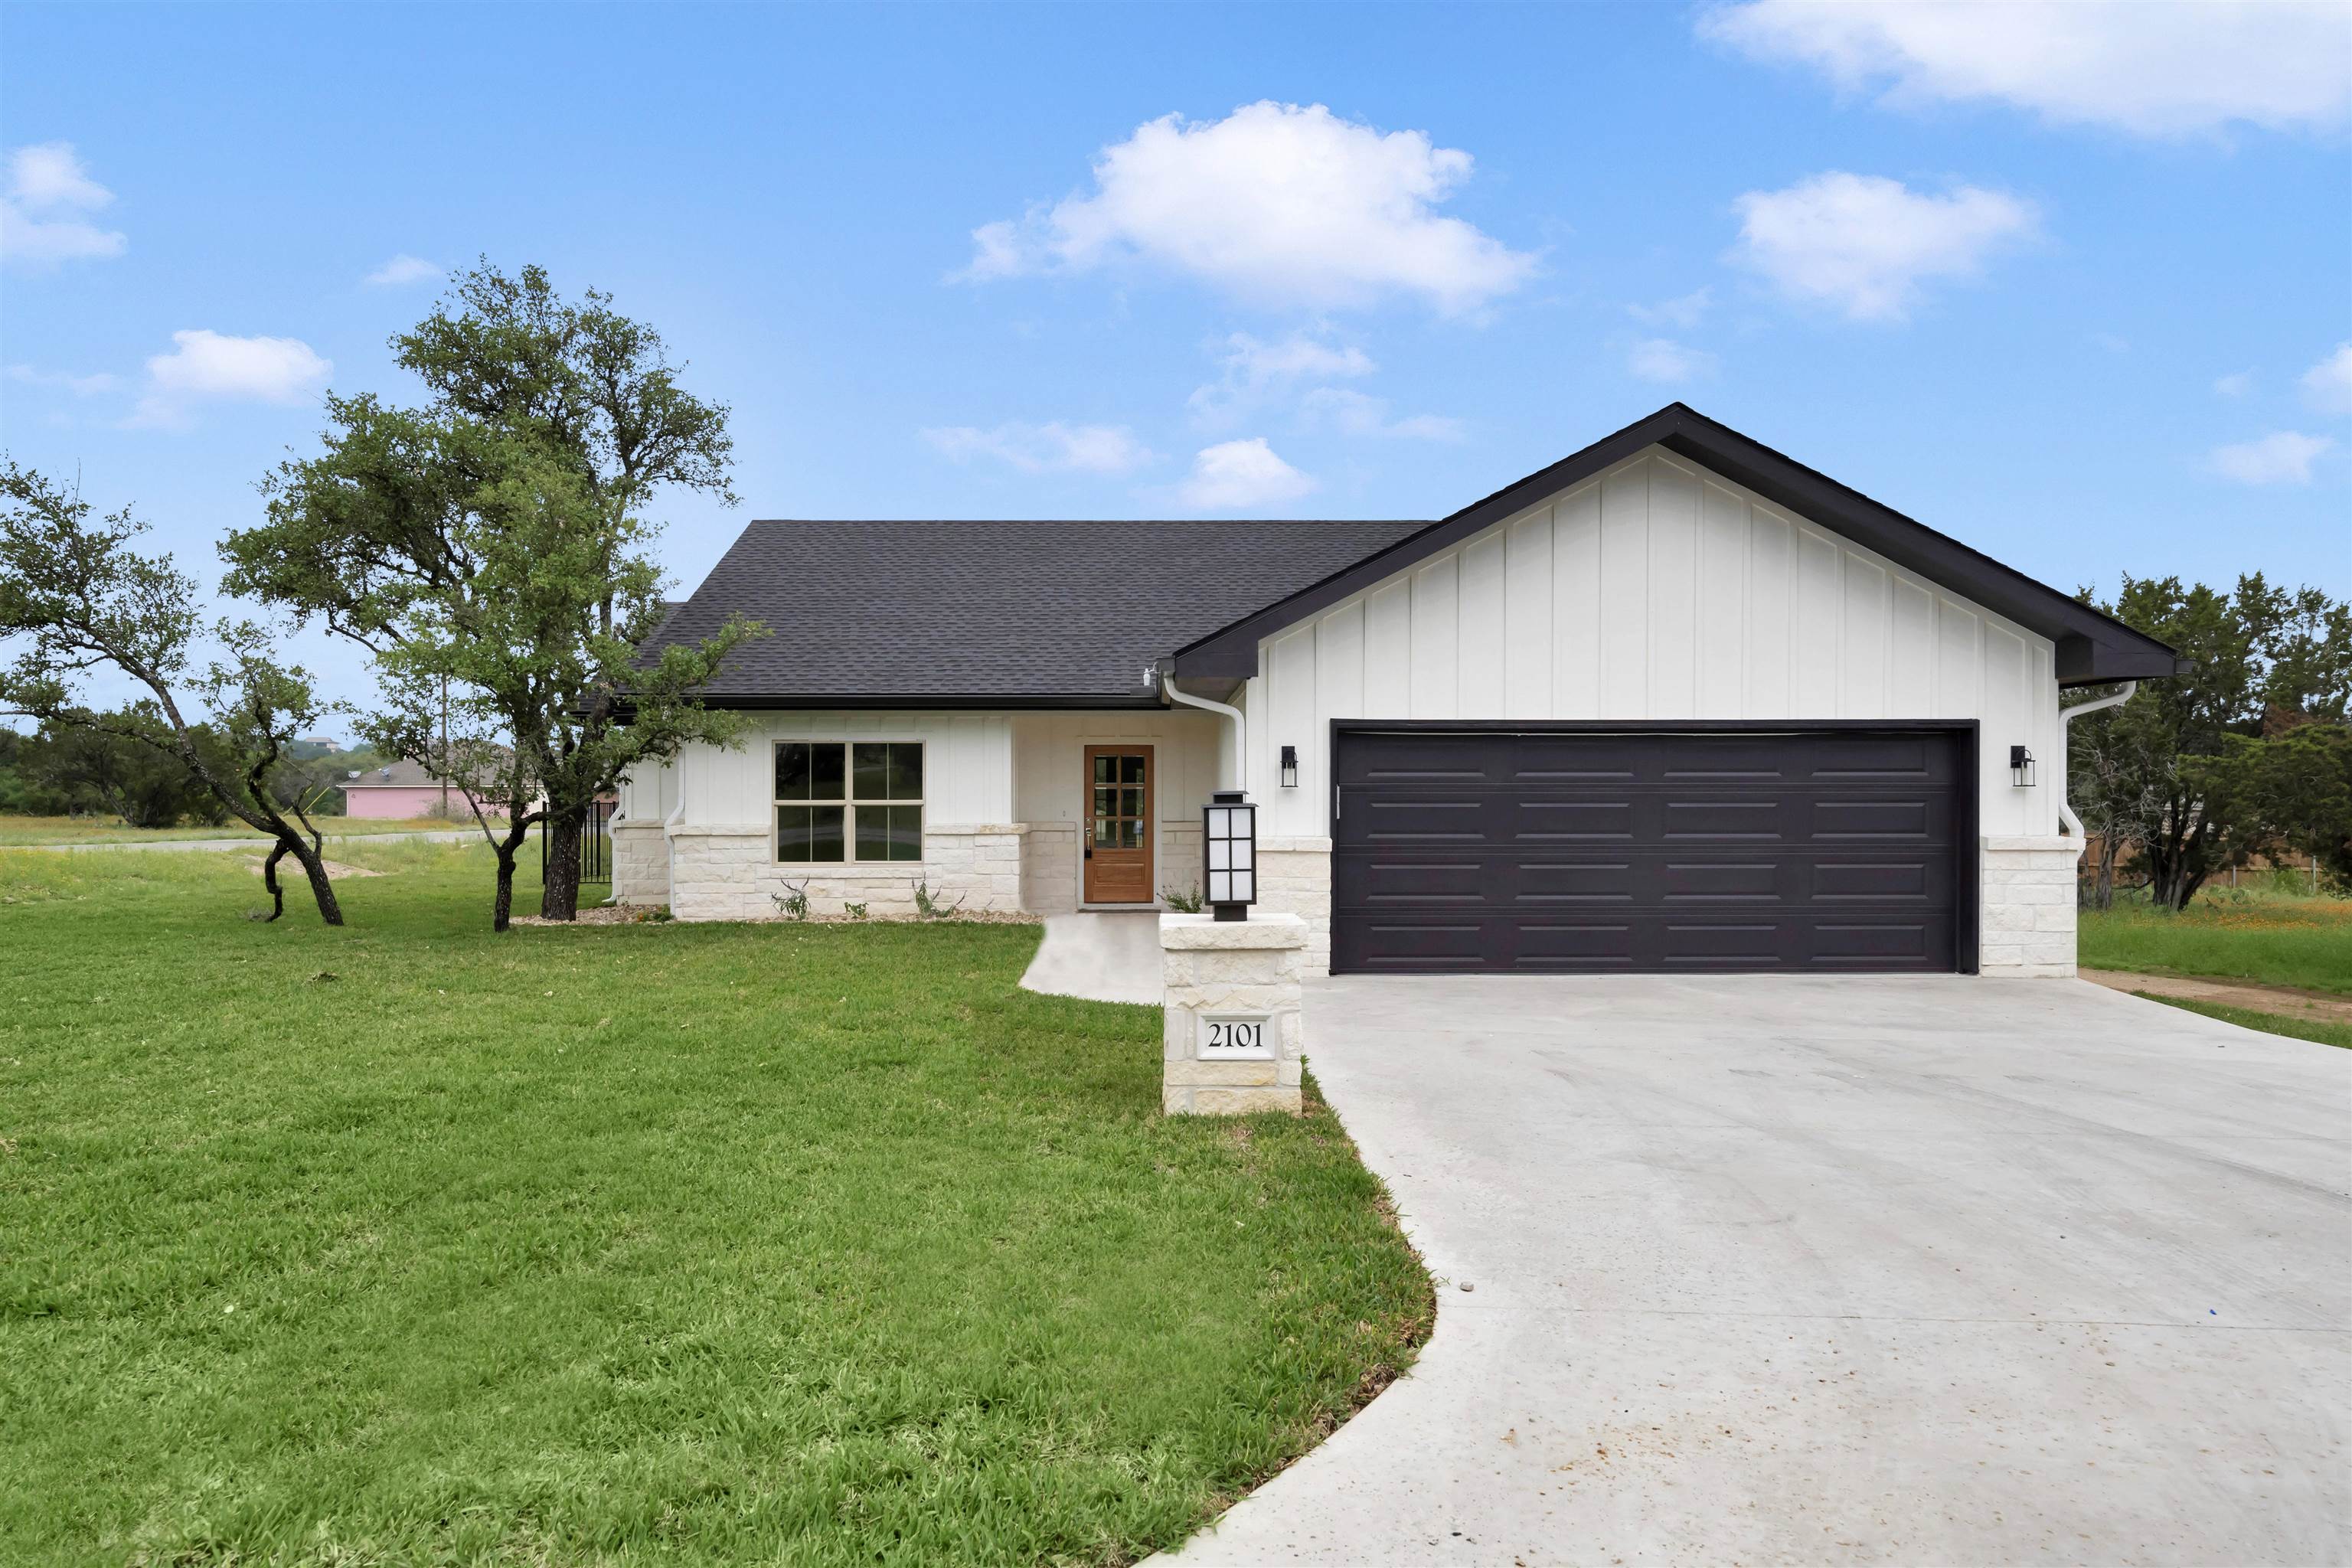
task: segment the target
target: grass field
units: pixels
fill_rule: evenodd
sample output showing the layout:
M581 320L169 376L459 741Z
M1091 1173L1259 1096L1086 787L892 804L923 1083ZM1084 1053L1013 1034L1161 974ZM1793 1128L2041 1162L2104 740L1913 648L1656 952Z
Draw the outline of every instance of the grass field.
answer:
M2352 1049L2352 1026L2328 1019L2303 1017L2190 998L2160 995L2143 991L2134 994L2250 1029Z
M0 854L0 1561L15 1563L1117 1563L1176 1541L1307 1447L1409 1363L1433 1312L1429 1279L1387 1218L1384 1196L1328 1110L1224 1123L1160 1116L1158 1012L1033 995L1014 984L1037 937L1026 925L627 925L488 932L487 856L474 848L394 842L345 847L337 858L396 874L343 882L348 929L322 929L297 888L276 925L243 918L262 900L245 856Z
M2189 909L2176 913L2121 903L2109 913L2084 910L2080 920L2079 962L2085 966L2143 973L2233 978L2352 994L2352 900L2219 889L2203 892Z
M196 826L158 829L133 829L112 818L0 815L0 847L215 839L262 837L235 818L219 826ZM406 819L335 817L314 817L312 821L324 837L365 836L475 828L471 819L412 818Z

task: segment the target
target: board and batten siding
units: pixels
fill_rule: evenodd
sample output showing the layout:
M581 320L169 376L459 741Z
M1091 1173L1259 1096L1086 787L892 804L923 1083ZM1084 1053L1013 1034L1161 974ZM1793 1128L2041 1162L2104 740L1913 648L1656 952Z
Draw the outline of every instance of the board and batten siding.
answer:
M2064 773L2051 642L1695 465L1654 448L1412 567L1260 644L1260 671L1245 687L1250 794L1265 805L1262 833L1327 836L1329 725L1332 720L1980 720L1980 833L1993 835L2055 832L2053 781ZM2015 788L2006 763L2016 742L2037 757L2037 784ZM1280 788L1276 760L1284 743L1299 750L1299 787Z
M681 826L740 827L772 825L773 813L772 747L779 740L923 742L926 822L937 825L995 825L1012 822L1011 715L987 712L805 711L750 713L739 748L688 745L675 761L640 781L633 773L620 804L625 819L664 820L677 805L681 788L686 801Z

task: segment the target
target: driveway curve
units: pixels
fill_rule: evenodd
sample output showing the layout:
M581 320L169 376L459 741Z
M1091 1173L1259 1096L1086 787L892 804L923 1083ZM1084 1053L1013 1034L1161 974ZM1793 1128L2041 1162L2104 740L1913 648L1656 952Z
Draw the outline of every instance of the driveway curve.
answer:
M2346 1563L2352 1552L2352 1052L2263 1035L2081 983L1936 978L1333 979L1309 993L1309 1062L1441 1279L1438 1327L1418 1366L1327 1442L1171 1556L1179 1563Z

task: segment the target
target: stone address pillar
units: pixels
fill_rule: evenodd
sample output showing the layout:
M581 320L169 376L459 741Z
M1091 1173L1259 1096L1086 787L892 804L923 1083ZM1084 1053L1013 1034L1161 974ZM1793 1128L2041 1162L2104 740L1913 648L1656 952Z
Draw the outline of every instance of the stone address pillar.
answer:
M1309 933L1307 921L1295 914L1261 914L1241 921L1217 922L1209 913L1160 916L1164 987L1163 1110L1168 1113L1231 1114L1270 1110L1299 1111L1303 1032L1301 981Z

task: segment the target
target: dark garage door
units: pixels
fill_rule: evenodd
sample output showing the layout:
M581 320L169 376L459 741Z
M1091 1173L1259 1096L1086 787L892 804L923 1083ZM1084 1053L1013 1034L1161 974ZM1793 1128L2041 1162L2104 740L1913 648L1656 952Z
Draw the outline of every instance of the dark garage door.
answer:
M1964 733L1952 731L1482 731L1341 728L1336 738L1333 906L1334 972L1953 971L1963 954L1960 907L1969 823Z

